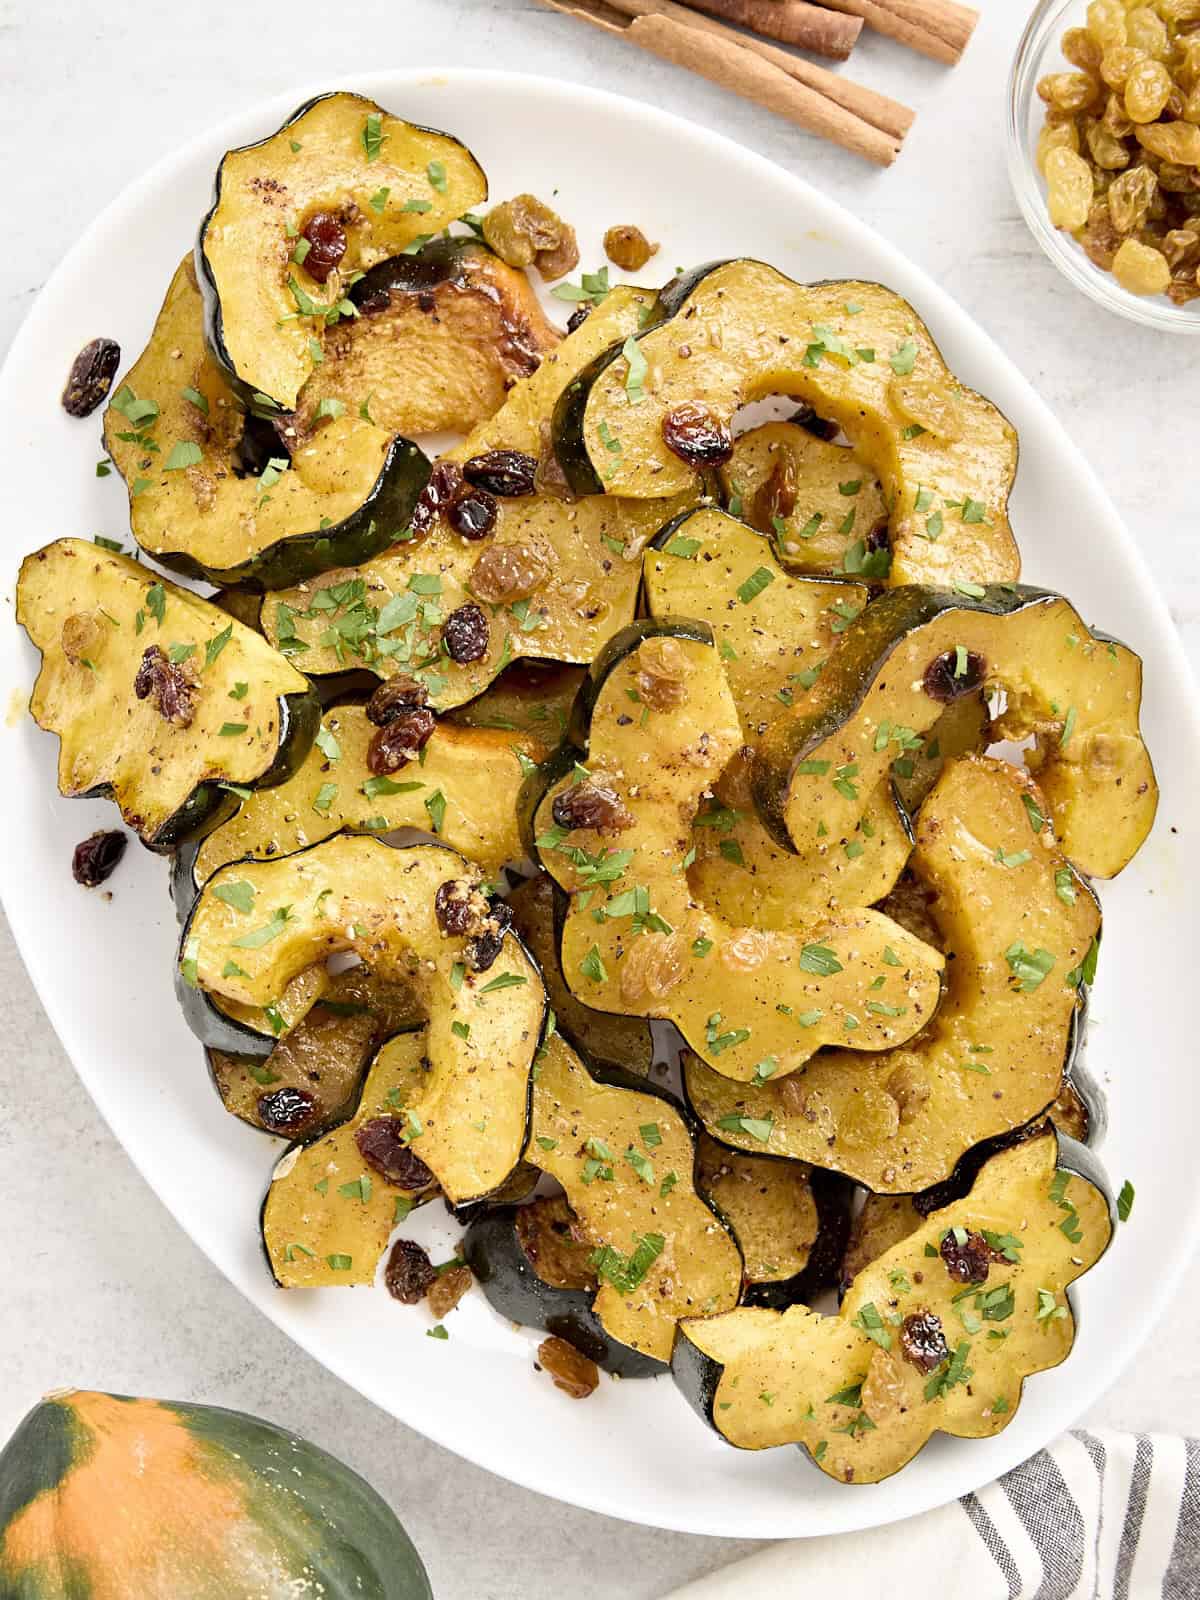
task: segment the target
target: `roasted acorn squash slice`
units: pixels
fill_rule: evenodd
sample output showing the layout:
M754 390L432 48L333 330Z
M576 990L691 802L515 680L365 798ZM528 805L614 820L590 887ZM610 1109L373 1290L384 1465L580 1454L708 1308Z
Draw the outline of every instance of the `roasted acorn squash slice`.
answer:
M851 829L894 756L897 743L928 732L951 699L985 687L1003 689L1008 704L995 725L998 738L1036 738L1028 762L1050 807L1046 815L1030 812L1031 833L1038 835L1050 819L1067 856L1083 873L1111 878L1133 857L1153 825L1158 789L1138 724L1142 662L1131 650L1089 630L1066 598L1019 584L951 591L908 588L884 593L846 629L837 652L805 698L774 721L757 747L753 791L760 815L778 841L804 857L815 849L821 824L836 834Z
M869 590L860 583L789 577L780 567L767 540L719 510L703 509L686 514L661 532L643 558L647 607L654 618L687 617L705 621L713 631L746 742L714 786L714 800L698 814L693 832L694 861L687 871L696 896L728 922L766 929L800 928L834 905L871 905L892 889L911 851L911 838L886 777L878 786L866 814L846 836L823 835L817 855L802 861L776 845L757 818L749 793L751 745L778 713L819 676L841 633L869 600Z
M1070 1352L1076 1327L1066 1289L1104 1254L1112 1233L1108 1198L1093 1178L1072 1170L1088 1157L1079 1147L1061 1152L1052 1132L994 1156L982 1170L968 1196L933 1214L915 1231L858 1273L835 1318L798 1307L781 1312L751 1308L682 1323L671 1367L679 1385L704 1418L729 1442L745 1450L799 1443L826 1474L846 1483L876 1483L903 1467L937 1431L968 1438L990 1437L1005 1428L1018 1408L1025 1378L1060 1364Z
M529 1160L560 1183L585 1235L595 1243L592 1261L600 1282L593 1309L606 1331L620 1343L665 1363L670 1355L677 1321L682 1316L715 1314L736 1305L743 1276L738 1246L694 1188L695 1147L686 1123L665 1095L597 1082L557 1032L547 1039L534 1080Z
M888 516L882 490L875 475L850 449L817 436L798 423L782 421L763 424L736 438L729 462L719 470L723 496L729 510L772 540L778 559L787 571L815 574L845 574L880 582L890 575L891 557L887 534Z
M104 444L128 488L132 532L139 545L158 562L185 575L217 583L277 587L334 567L368 559L404 533L430 467L416 445L359 416L358 405L307 420L280 418L276 427L248 413L204 342L202 302L190 259L176 271L146 348L108 404L104 425Z
M485 970L468 970L470 959L483 959L468 937L443 935L434 905L439 888L451 881L478 885L478 872L458 854L435 844L394 848L372 837L340 835L291 855L264 861L242 861L220 868L203 886L182 933L180 960L183 980L205 992L253 1005L269 1006L296 973L339 951L352 950L379 974L409 981L428 1020L428 1066L402 1098L410 1140L454 1204L483 1197L499 1187L520 1159L526 1136L529 1075L547 1009L540 974L515 936L490 917L478 943L499 949Z
M1008 520L1007 503L1017 461L1017 433L996 408L950 374L925 325L904 299L878 284L848 281L800 285L761 261L734 260L698 268L664 287L648 327L637 336L637 371L619 346L609 351L565 391L555 417L557 457L576 492L656 497L683 491L695 478L694 467L665 443L681 408L698 406L725 431L741 405L776 393L796 396L839 424L881 482L889 514L892 583L993 582L1017 577L1020 560Z
M368 1062L380 1041L422 1019L419 1005L410 985L385 981L360 965L335 975L326 974L323 967L314 968L325 978L321 993L301 1019L285 1031L266 1059L250 1059L212 1047L206 1052L213 1081L227 1111L263 1131L291 1138L306 1137L342 1118L360 1090Z
M634 616L643 547L665 522L696 501L696 491L664 500L570 499L551 491L497 499L495 528L482 540L462 539L439 514L427 531L353 571L329 572L322 579L268 596L262 609L265 633L312 676L362 665L382 678L401 672L422 676L439 711L476 697L512 661L525 656L585 664L593 659L606 638ZM500 448L540 459L555 400L567 382L600 349L634 331L649 294L619 287L526 379L515 386L501 410L446 456L454 465ZM455 663L443 642L446 618L468 603L480 605L487 620L487 640L479 659ZM508 602L492 601L491 595L504 592L504 574L485 584L479 573L498 562L498 550L522 576Z
M435 238L415 255L403 254L378 263L349 291L359 316L340 321L327 332L322 359L298 397L297 410L306 420L319 412L322 401L355 409L365 404L374 423L394 434L465 433L500 409L512 384L533 373L562 336L546 319L529 280L473 238Z
M697 1141L697 1190L731 1228L744 1260L744 1281L739 1303L781 1307L801 1301L807 1302L835 1280L849 1234L851 1185L835 1175L818 1171L801 1162L735 1152L701 1133Z
M494 1311L509 1321L562 1338L603 1369L625 1379L654 1376L664 1372L664 1362L618 1343L607 1331L592 1307L600 1285L591 1259L595 1246L586 1237L563 1195L537 1197L528 1205L490 1209L471 1222L459 1248Z
M29 706L37 725L60 736L58 785L64 796L110 796L127 824L151 848L165 852L207 824L221 807L234 803L227 786L258 787L284 782L308 751L320 717L317 700L304 677L262 638L190 592L161 581L136 562L82 539L60 539L24 559L17 584L17 617L43 658Z
M842 1050L822 1052L784 1082L736 1086L693 1058L685 1068L686 1089L696 1112L713 1136L737 1147L804 1159L847 1174L880 1193L919 1190L948 1176L965 1149L1037 1116L1057 1097L1069 1048L1082 976L1100 930L1100 906L1049 836L1030 831L1026 806L1043 804L1033 782L1013 766L984 757L964 757L950 764L918 814L914 870L935 894L931 907L947 953L947 994L926 1033L902 1046L868 1058ZM900 968L880 966L885 979L869 999L885 1012L907 1000Z
M693 899L685 876L693 822L705 794L741 745L741 729L710 630L701 623L645 622L625 630L609 641L579 695L570 741L552 761L553 778L534 815L536 845L544 866L572 898L562 931L562 966L569 985L590 1007L632 1015L670 1019L716 1071L742 1081L788 1074L825 1044L846 1041L854 1050L877 1050L909 1038L933 1014L940 992L942 957L877 912L859 908L825 913L800 933L728 925ZM889 973L889 951L904 986L904 1005L877 1005L873 986Z
M372 775L366 753L376 729L361 704L346 704L327 709L307 759L286 783L248 796L234 815L205 837L194 854L193 883L202 883L221 865L244 858L265 859L291 853L345 829L380 833L402 828L437 832L445 843L491 872L524 854L516 819L517 798L524 779L523 765L544 755L544 747L529 738L515 738L499 730L437 726L421 758L387 778Z
M559 946L561 921L566 909L566 898L546 873L540 873L517 886L508 897L515 929L539 965L557 1027L569 1044L581 1051L602 1074L616 1072L645 1078L650 1072L655 1052L649 1021L591 1009L571 991L562 972Z
M283 1289L371 1284L393 1228L414 1207L438 1193L433 1181L420 1182L421 1167L411 1162L419 1181L407 1185L396 1181L395 1145L401 1142L406 1124L404 1108L428 1067L425 1028L416 1026L393 1037L373 1061L353 1117L316 1140L290 1149L277 1163L261 1212L262 1241L273 1277ZM370 1162L365 1158L358 1136L372 1123L374 1132L397 1137L383 1146L391 1160ZM415 1156L420 1148L418 1140L409 1145Z
M470 152L455 138L396 118L365 97L340 91L307 102L267 139L226 152L217 171L214 204L200 227L196 262L206 294L209 340L216 355L245 390L289 412L314 365L313 347L347 310L346 292L356 274L404 251L420 237L436 234L487 197L486 177ZM342 253L314 275L305 229L319 216L337 225Z

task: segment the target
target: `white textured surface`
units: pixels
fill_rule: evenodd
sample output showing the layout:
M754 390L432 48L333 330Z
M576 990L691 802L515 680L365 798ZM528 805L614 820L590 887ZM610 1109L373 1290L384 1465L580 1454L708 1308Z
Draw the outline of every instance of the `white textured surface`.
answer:
M7 344L33 293L86 220L163 151L242 104L328 70L331 80L367 66L444 62L518 68L618 89L718 127L834 193L933 272L1006 348L1068 425L1143 545L1183 629L1194 665L1200 658L1200 530L1193 471L1167 467L1185 448L1184 394L1195 401L1196 352L1114 319L1070 291L1028 238L1007 188L1002 145L1004 73L1026 9L1012 0L984 0L985 20L963 64L950 74L867 35L851 70L919 107L918 123L899 165L881 175L708 87L521 0L396 0L362 5L351 15L301 0L250 23L239 0L213 0L197 10L56 2L0 10L0 145L8 178L0 269L0 335ZM7 941L0 952L8 1048L0 1052L0 1148L8 1271L0 1311L0 1438L41 1391L65 1382L201 1399L259 1411L305 1432L363 1471L399 1509L427 1560L439 1600L550 1600L566 1593L648 1599L750 1547L623 1526L513 1489L409 1433L324 1373L251 1310L184 1238L133 1171L81 1091ZM1146 1355L1095 1410L1090 1420L1130 1428L1200 1431L1200 1385L1184 1331L1198 1304L1194 1289L1178 1301ZM11 530L21 545L78 529Z

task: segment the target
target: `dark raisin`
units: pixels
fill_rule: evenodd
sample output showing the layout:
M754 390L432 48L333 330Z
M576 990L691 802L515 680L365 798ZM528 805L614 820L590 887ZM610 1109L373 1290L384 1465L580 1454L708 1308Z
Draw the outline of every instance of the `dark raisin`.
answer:
M873 552L890 548L890 536L888 527L886 523L881 523L867 532L864 541L864 545L867 552Z
M472 541L481 540L491 533L495 526L498 511L496 499L486 489L464 487L452 499L446 509L445 516L450 527L463 538Z
M428 480L418 499L410 520L410 527L415 534L420 535L428 531L463 484L462 469L456 462L440 461L434 464Z
M83 886L91 888L103 884L111 875L121 860L128 842L126 835L119 831L101 831L94 833L75 847L72 859L72 873L76 882Z
M134 691L137 699L145 699L153 695L159 714L168 722L179 727L189 727L194 713L193 701L197 686L181 665L170 661L158 645L152 645L145 650L134 681Z
M404 1304L413 1305L420 1302L438 1275L426 1251L413 1240L400 1239L392 1247L385 1269L385 1283L389 1293Z
M512 913L505 902L492 901L489 921L464 947L465 960L473 972L480 973L489 970L501 952L504 938L512 923Z
M838 423L828 419L821 418L811 405L802 402L790 420L818 439L829 442L836 438L841 431Z
M940 1317L931 1311L923 1311L907 1316L903 1322L900 1334L900 1344L906 1358L922 1373L928 1374L949 1357L949 1350Z
M560 1337L550 1336L538 1347L538 1361L543 1370L549 1375L558 1389L576 1399L588 1397L599 1384L599 1371L596 1363L581 1353L572 1345Z
M435 896L435 915L439 928L444 935L452 937L466 937L482 930L489 918L491 909L487 897L470 879L458 878L445 881L439 886Z
M604 833L618 833L630 827L634 819L619 797L612 789L597 781L590 779L576 784L557 795L552 806L552 818L555 824L568 830L589 829Z
M566 330L568 334L575 332L586 320L593 308L592 302L583 300L569 316Z
M733 455L733 439L729 427L707 407L694 403L686 403L667 413L662 422L662 436L668 448L689 466L698 469L723 465Z
M259 1097L257 1108L263 1127L268 1131L282 1135L295 1135L304 1129L313 1119L318 1107L317 1099L308 1091L292 1086L286 1086Z
M446 619L443 628L443 641L450 659L458 664L467 664L481 660L487 653L490 637L490 626L486 615L481 608L473 603L467 603L455 609Z
M411 1192L418 1192L427 1188L434 1182L434 1176L428 1167L413 1151L404 1138L407 1120L398 1116L386 1115L372 1118L355 1131L355 1143L364 1161L385 1181Z
M535 492L535 479L538 463L536 457L514 450L493 450L467 460L463 467L464 476L469 482L493 495L510 498L531 495Z
M61 399L64 410L73 417L83 418L91 415L107 397L120 362L120 347L114 340L99 337L87 343L74 359Z
M367 719L378 727L386 726L400 716L425 707L428 701L428 689L419 681L403 674L384 681L372 694L365 707Z
M983 657L972 651L965 651L960 663L959 651L955 649L944 652L929 663L923 678L924 692L935 701L946 703L975 692L982 686L986 675L986 663Z
M368 317L377 315L388 310L391 303L391 295L388 289L376 289L356 302L360 315Z
M993 1254L985 1239L978 1231L959 1229L948 1229L941 1240L940 1253L950 1277L956 1281L966 1283L979 1283L987 1280Z
M420 751L429 740L436 725L434 713L426 706L400 714L387 724L377 730L368 747L367 764L373 775L384 776L396 771L418 756Z
M344 257L347 245L345 230L337 217L329 213L320 212L310 218L302 231L310 246L303 262L304 269L316 282L324 284Z

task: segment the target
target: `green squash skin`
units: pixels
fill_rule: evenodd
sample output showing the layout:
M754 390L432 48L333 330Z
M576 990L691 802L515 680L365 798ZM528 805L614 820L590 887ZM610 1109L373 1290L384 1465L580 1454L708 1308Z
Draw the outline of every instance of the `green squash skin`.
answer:
M329 528L288 535L249 560L224 569L204 562L186 550L152 552L153 561L188 578L256 590L284 589L335 568L359 565L389 548L409 525L414 508L433 467L418 445L398 435L390 444L377 479L366 499L346 518Z
M160 828L151 840L141 841L153 852L166 855L180 850L227 819L237 808L237 796L220 783L213 781L199 784L184 803ZM307 756L320 724L321 708L318 696L311 689L302 693L280 697L278 703L280 733L277 754L272 764L255 782L253 787L271 787L288 780ZM112 787L103 783L77 797L112 799Z
M1015 582L988 585L982 598L914 585L884 591L848 626L823 678L825 705L814 716L785 715L776 719L758 745L752 770L751 786L756 812L778 847L796 853L786 825L787 801L795 765L811 750L838 731L870 691L891 654L909 633L950 611L974 612L997 617L1012 616L1030 607L1055 603L1064 598L1056 592ZM1092 637L1106 643L1108 636L1091 629Z
M250 409L261 408L263 402L255 400L256 391L239 377L224 340L224 316L219 294L205 254L205 236L222 198L222 183L224 160L223 156L215 175L212 204L200 223L194 254L197 281L204 304L206 337L213 356L228 375L232 385ZM312 97L296 108L279 127L262 139L237 149L246 150L264 146L298 121L319 102L336 97L341 91L330 91ZM467 146L453 136L421 124L411 124L420 131L437 134L467 150ZM268 587L287 587L286 581L268 585ZM279 411L273 400L271 415Z
M724 1367L701 1351L677 1329L670 1365L671 1374L680 1392L704 1422L721 1437L714 1414L715 1398ZM1105 1170L1092 1151L1068 1136L1057 1132L1058 1150L1057 1166L1080 1176L1097 1188L1107 1202L1115 1233L1116 1213L1111 1187ZM1078 1308L1068 1288L1064 1292L1074 1320L1077 1340L1080 1323ZM817 1472L821 1470L801 1444L797 1448L807 1465Z
M199 1444L204 1475L234 1491L247 1521L261 1532L290 1571L286 1592L310 1592L335 1600L432 1600L432 1591L421 1559L393 1512L364 1479L320 1448L275 1425L232 1410L185 1403L157 1402ZM17 1514L39 1495L54 1493L91 1452L90 1435L72 1410L69 1395L42 1401L26 1418L0 1456L0 1536ZM91 1600L94 1591L90 1575L77 1567L50 1580L23 1579L20 1588L3 1585L4 1600ZM240 1571L197 1571L197 1589L182 1600L236 1596ZM136 1505L123 1508L136 1516Z
M668 1370L665 1363L614 1341L592 1309L592 1295L588 1290L559 1288L546 1283L537 1276L517 1238L514 1224L517 1207L494 1208L472 1221L460 1245L461 1255L473 1272L493 1310L506 1319L563 1339L606 1371L627 1380L659 1376Z

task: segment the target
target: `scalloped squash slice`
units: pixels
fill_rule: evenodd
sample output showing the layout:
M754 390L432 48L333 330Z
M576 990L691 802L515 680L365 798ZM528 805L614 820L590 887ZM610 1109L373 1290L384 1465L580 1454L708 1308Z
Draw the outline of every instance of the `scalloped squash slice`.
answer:
M661 292L650 325L637 336L638 369L615 347L579 377L564 395L555 417L555 450L576 492L655 497L682 491L694 480L698 465L728 460L733 448L729 424L742 405L777 393L795 397L842 426L859 456L880 481L889 513L892 583L992 582L1016 578L1021 568L1006 509L1017 463L1017 433L997 409L950 373L925 325L908 302L879 284L849 280L800 285L761 261L742 259L711 264L677 278ZM698 423L711 443L693 454L687 444ZM941 526L932 537L928 518L941 513Z
M729 1442L744 1450L798 1443L827 1475L847 1483L877 1483L900 1469L939 1431L964 1438L988 1438L1005 1428L1019 1406L1025 1380L1066 1360L1076 1329L1066 1289L1104 1254L1112 1234L1108 1198L1095 1181L1072 1168L1088 1154L1079 1147L1060 1156L1056 1137L1050 1133L992 1157L965 1198L943 1208L858 1273L835 1317L798 1306L782 1312L753 1308L682 1322L671 1365L676 1381L704 1418Z
M526 1139L530 1073L547 1009L539 972L517 938L487 912L477 870L456 853L435 844L393 847L367 836L339 835L288 856L262 861L239 861L219 869L201 888L182 934L180 960L183 981L208 994L266 1007L298 972L340 951L351 950L380 975L408 981L427 1019L427 1070L403 1099L407 1138L455 1205L480 1198L497 1189L519 1162ZM438 909L442 889L479 913L469 934L444 933Z
M845 1173L878 1193L920 1190L948 1176L966 1149L1035 1117L1057 1098L1073 1036L1081 988L1100 932L1100 906L1048 835L1031 833L1026 808L1041 799L1032 781L1012 765L982 757L965 757L950 763L919 813L913 868L932 893L931 907L946 955L947 990L939 1011L919 1038L872 1056L825 1050L786 1080L735 1086L698 1060L689 1060L684 1075L692 1105L713 1136L735 1146L805 1160ZM885 960L867 1004L885 1013L906 1004L904 969Z
M201 226L196 257L208 300L210 341L215 352L249 395L255 391L283 411L291 410L315 360L312 349L345 312L348 280L384 259L401 253L421 236L436 234L487 197L487 180L471 153L451 136L404 121L362 95L338 91L306 102L269 138L227 152L218 166L214 204ZM306 229L318 217L337 227L340 252L331 229L314 241ZM334 245L322 260L324 242Z
M728 924L693 900L686 875L694 819L705 795L741 745L740 723L709 628L701 623L638 623L611 639L582 689L573 717L573 738L553 760L549 787L536 809L535 840L543 865L572 899L562 929L562 967L568 984L585 1003L597 1009L672 1020L698 1055L731 1080L762 1082L792 1072L823 1046L841 1041L857 1053L900 1043L924 1026L940 999L943 957L878 912L860 907L825 912L801 932L783 932ZM897 1001L880 1004L875 992L891 971Z
M127 824L150 848L166 851L196 832L232 801L225 786L264 787L284 781L307 753L318 724L320 705L305 678L266 641L203 599L160 579L134 561L81 539L61 539L24 558L17 583L16 614L42 658L29 709L39 726L60 736L58 784L64 796L111 796Z
M531 1138L527 1158L563 1185L569 1205L595 1249L592 1260L601 1283L592 1308L609 1334L623 1345L667 1362L680 1316L717 1314L736 1305L742 1281L742 1260L736 1242L694 1188L695 1146L684 1120L668 1100L659 1094L597 1082L562 1038L554 1033L545 1043L534 1082Z
M817 849L821 824L838 833L853 825L899 746L928 732L951 701L986 690L1003 690L1007 703L995 726L996 738L1034 739L1027 761L1050 808L1029 815L1034 836L1051 821L1066 855L1083 873L1114 877L1137 852L1153 825L1159 791L1139 726L1143 664L1129 648L1092 631L1065 597L1029 586L1005 584L945 591L913 587L886 592L847 627L836 655L807 696L773 722L757 748L752 786L759 814L778 841L803 857Z

